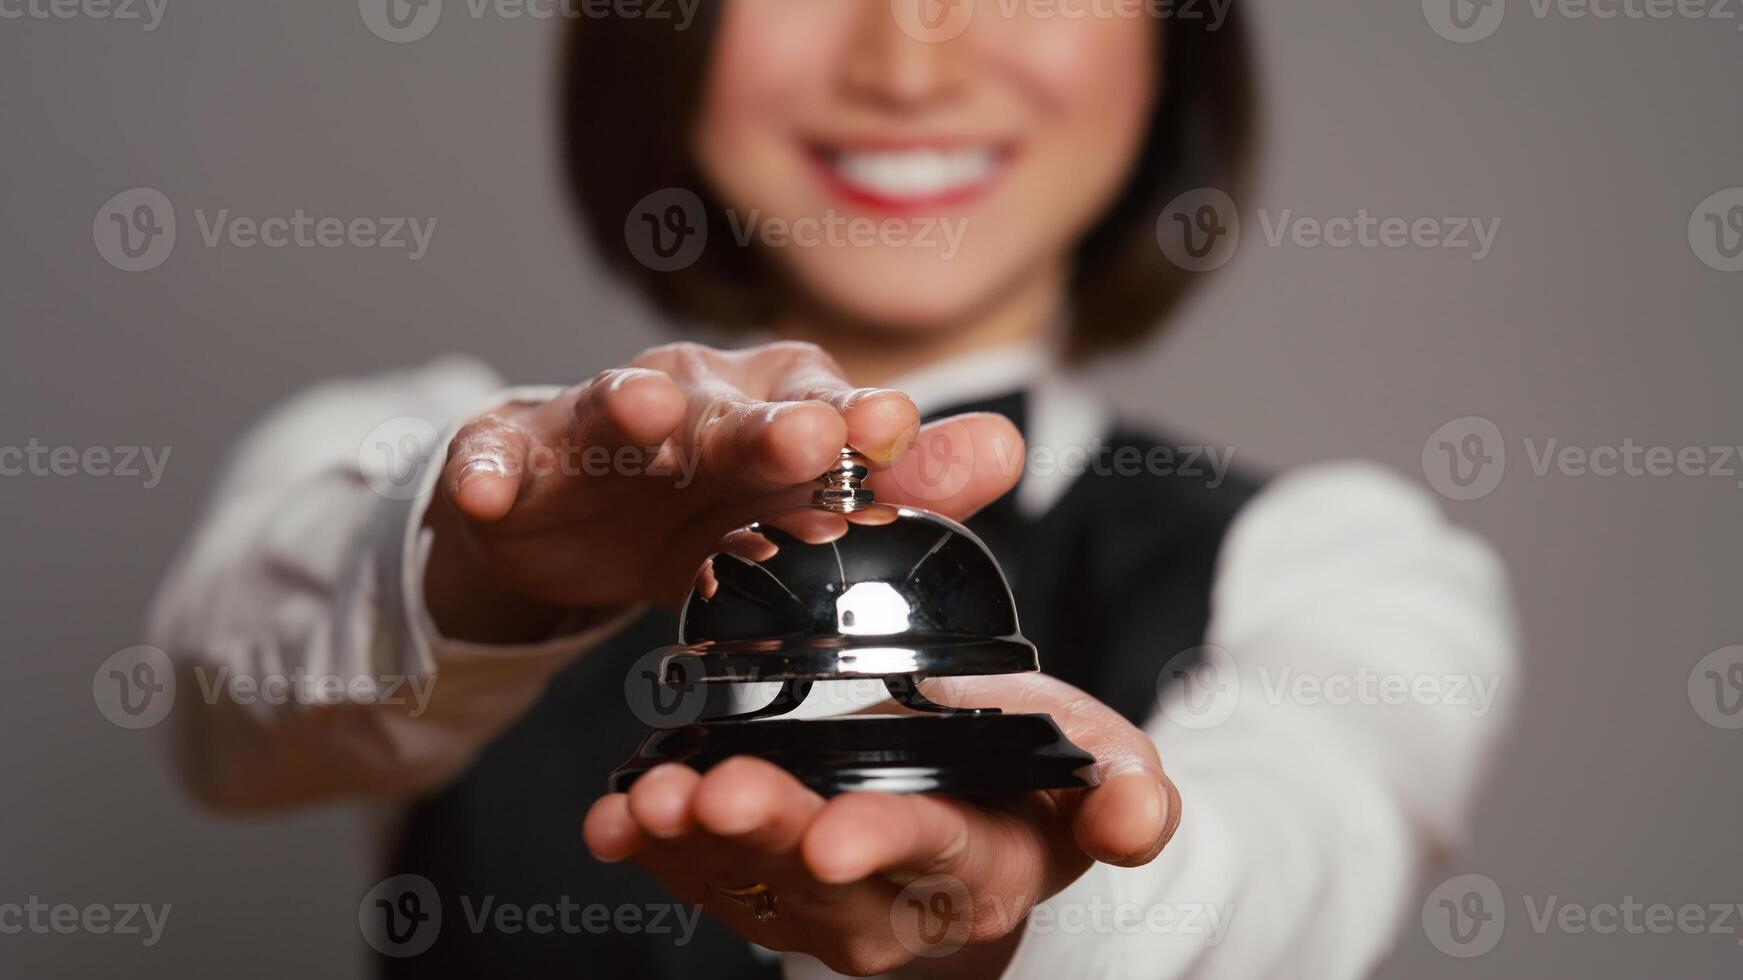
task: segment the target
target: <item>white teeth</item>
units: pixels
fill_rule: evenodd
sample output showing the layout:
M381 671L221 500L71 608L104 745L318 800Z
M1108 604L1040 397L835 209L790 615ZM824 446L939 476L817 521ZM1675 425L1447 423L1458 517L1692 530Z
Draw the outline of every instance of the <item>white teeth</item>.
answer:
M839 177L848 184L870 193L892 198L940 196L984 182L995 166L995 152L986 147L945 151L926 149L902 151L843 151L834 159L834 167Z

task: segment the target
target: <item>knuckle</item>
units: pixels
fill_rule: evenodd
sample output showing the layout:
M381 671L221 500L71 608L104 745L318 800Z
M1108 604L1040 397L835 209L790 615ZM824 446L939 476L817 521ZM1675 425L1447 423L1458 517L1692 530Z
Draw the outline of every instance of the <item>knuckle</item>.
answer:
M647 349L639 356L632 361L632 366L639 367L661 362L693 363L719 353L706 345L693 341L675 341Z
M701 437L710 427L732 415L737 408L737 402L720 394L701 400L695 409L695 422L694 429L696 441L700 441Z
M582 387L590 393L597 392L609 386L631 368L617 367L600 371Z
M467 422L457 430L451 442L451 447L455 453L465 452L484 444L501 441L503 424L500 419L492 415L487 415Z
M757 349L760 355L777 360L788 368L820 368L829 372L840 374L839 366L831 354L821 346L810 341L774 341Z
M785 340L769 342L760 346L757 351L765 354L785 356L791 358L824 356L823 348L809 341Z
M644 369L628 367L620 367L601 371L581 389L581 397L577 399L577 408L596 407L609 395L623 385L626 381L643 373Z

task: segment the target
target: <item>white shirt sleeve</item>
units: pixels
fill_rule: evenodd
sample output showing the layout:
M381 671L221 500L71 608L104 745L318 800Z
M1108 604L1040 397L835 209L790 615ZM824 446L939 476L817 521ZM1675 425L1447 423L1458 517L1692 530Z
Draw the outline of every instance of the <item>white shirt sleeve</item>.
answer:
M1147 729L1183 799L1183 823L1164 854L1147 867L1124 869L1098 864L1031 914L1006 978L1157 978L1360 977L1373 972L1409 915L1418 871L1458 844L1484 763L1497 742L1518 682L1515 629L1504 571L1490 547L1445 521L1423 491L1369 463L1311 467L1275 481L1239 514L1221 553L1204 666L1170 684ZM787 956L789 978L829 976L812 957Z
M504 389L494 374L476 361L451 357L411 371L321 385L281 406L242 441L206 512L160 588L149 615L148 636L176 663L175 727L178 769L195 798L223 809L256 809L345 797L391 801L444 781L466 764L474 752L526 710L555 671L627 619L530 646L489 647L442 638L424 608L422 583L429 533L421 523L452 430L472 415L514 399L548 397L557 389Z

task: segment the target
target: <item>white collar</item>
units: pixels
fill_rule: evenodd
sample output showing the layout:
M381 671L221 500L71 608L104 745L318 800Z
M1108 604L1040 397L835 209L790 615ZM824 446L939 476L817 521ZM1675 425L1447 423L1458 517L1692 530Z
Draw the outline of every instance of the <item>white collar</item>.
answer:
M1056 368L1049 346L1040 342L1026 342L966 353L912 371L890 382L887 387L906 392L924 416L954 404L977 401L1013 391L1029 389Z
M1067 491L1077 475L1074 469L1056 464L1060 453L1069 447L1087 447L1106 434L1112 418L1096 394L1060 368L1049 344L1031 342L972 352L921 368L893 381L887 386L908 393L924 416L946 407L1020 390L1028 393L1026 444L1031 459L1041 459L1036 452L1045 453L1050 465L1026 468L1016 493L1019 510L1033 518L1045 513Z

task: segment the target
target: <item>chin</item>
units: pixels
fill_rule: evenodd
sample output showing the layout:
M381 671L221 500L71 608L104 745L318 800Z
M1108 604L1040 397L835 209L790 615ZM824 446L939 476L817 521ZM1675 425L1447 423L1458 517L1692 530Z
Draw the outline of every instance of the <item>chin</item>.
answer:
M790 269L800 287L820 305L847 320L909 335L946 330L976 315L996 301L1001 279L962 254L951 260L900 255L875 257L867 255L861 261L820 263L808 269L803 262Z

